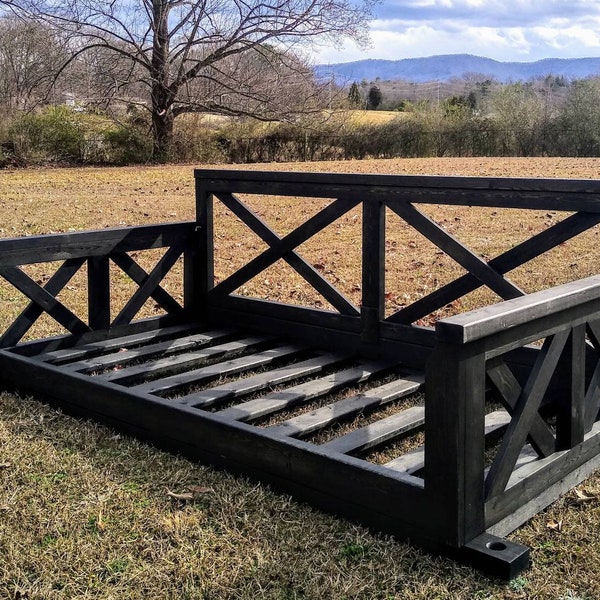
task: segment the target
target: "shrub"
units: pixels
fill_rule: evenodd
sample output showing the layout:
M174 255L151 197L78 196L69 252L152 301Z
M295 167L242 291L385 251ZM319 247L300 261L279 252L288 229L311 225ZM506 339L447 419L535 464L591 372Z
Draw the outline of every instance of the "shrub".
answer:
M83 162L85 135L81 120L81 115L66 106L51 106L38 113L27 114L15 120L10 128L9 134L14 143L16 155L27 162L58 162L79 163Z
M142 163L148 160L152 152L152 141L149 136L142 131L136 124L129 122L123 123L114 123L107 129L103 133L102 139L105 147L106 157L106 162L118 165Z

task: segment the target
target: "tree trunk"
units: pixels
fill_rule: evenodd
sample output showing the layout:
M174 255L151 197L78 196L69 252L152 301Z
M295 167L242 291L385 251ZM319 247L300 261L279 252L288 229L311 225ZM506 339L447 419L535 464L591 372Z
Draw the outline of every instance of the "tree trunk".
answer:
M171 152L173 139L173 130L174 118L173 113L170 107L166 107L156 102L155 94L153 94L152 117L153 153L153 160L157 162L167 162L171 156Z
M153 0L153 24L154 32L151 71L152 85L151 93L152 107L153 160L157 162L165 162L169 159L173 138L173 124L174 118L172 110L173 94L169 87L169 65L168 61L170 41L168 28L169 0Z

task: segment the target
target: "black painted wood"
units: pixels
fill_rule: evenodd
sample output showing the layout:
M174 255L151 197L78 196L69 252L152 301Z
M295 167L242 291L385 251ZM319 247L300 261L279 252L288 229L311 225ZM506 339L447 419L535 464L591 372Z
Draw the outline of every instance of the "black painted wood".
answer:
M499 392L501 401L509 412L513 415L523 391L519 383L514 375L504 361L499 358L493 361L489 361L486 369L487 375L497 391ZM553 433L547 424L538 413L534 413L528 435L529 440L532 445L540 456L548 456L556 450L556 442Z
M394 363L378 361L361 361L358 365L286 389L282 391L271 392L263 397L245 402L217 412L223 418L249 422L318 398L335 391L369 380L375 376L382 374L394 367Z
M335 402L301 415L287 419L281 423L268 427L269 431L281 435L296 437L303 437L330 425L384 405L419 391L423 386L424 380L422 376L415 373L411 375L405 374L389 383L370 390L362 394L339 400Z
M138 333L130 333L137 326L129 325L125 328L116 328L112 331L117 335L113 337L107 337L88 342L81 342L76 345L35 354L37 359L49 362L51 364L59 365L73 361L79 360L124 348L130 349L148 343L156 343L162 340L175 339L180 335L184 336L203 329L200 325L185 323L187 324L151 329L145 329Z
M193 368L209 359L225 357L229 358L256 348L265 347L272 339L262 336L253 336L220 344L192 352L145 362L145 363L97 375L96 377L104 381L117 382L123 385L130 385L152 377L167 376Z
M326 368L331 367L347 359L347 356L318 352L316 356L303 361L297 362L238 380L225 383L221 385L214 386L208 389L178 397L176 401L200 408L207 408L234 398L241 398L255 392L263 391L271 387L280 385L320 373Z
M529 261L596 225L600 222L600 214L579 213L570 216L556 224L512 248L489 261L489 266L499 273L504 274ZM444 286L388 317L387 321L409 324L427 315L474 290L482 285L481 281L469 273Z
M117 351L90 358L78 360L64 364L64 368L82 373L90 373L116 367L122 368L133 362L142 362L159 356L163 357L189 350L196 350L202 347L227 340L234 337L234 333L230 330L212 330L155 343L148 344L131 349L120 347ZM56 365L56 361L50 361Z
M436 546L435 527L428 520L429 508L423 496L423 480L396 473L348 456L330 452L307 443L289 438L283 442L256 428L182 405L175 410L171 401L148 395L138 394L129 389L75 373L66 374L60 368L25 357L0 351L0 372L6 373L11 366L10 381L26 381L28 389L41 393L46 381L53 380L55 384L47 395L69 412L102 421L143 438L150 439L160 446L215 465L256 478L332 512L356 519L362 514L368 516L367 523L374 527L393 531L398 535L409 536L431 546Z
M532 423L537 414L546 390L570 333L567 329L546 340L532 371L532 372L515 407L511 420L494 461L491 466L485 481L486 495L489 499L503 492L512 473L518 457L524 445L531 428Z
M509 330L517 331L519 327L541 320L545 321L544 325L549 329L555 326L560 327L571 323L574 317L580 316L584 322L590 318L595 319L600 311L600 276L597 275L530 294L529 295L445 319L436 324L436 334L438 338L448 342L469 343Z
M437 223L408 203L393 203L389 206L394 212L452 258L478 280L504 299L509 299L523 296L524 292L469 249L453 236L442 229Z
M439 501L439 508L436 514L441 539L451 546L461 546L484 530L484 458L485 440L484 436L485 416L485 358L473 345L463 346L450 345L440 341L432 353L426 372L425 435L425 461L427 473L432 474L426 480L426 492Z
M19 267L2 267L0 270L0 275L47 313L68 331L74 334L80 334L91 330L89 326L85 323L46 289L35 282L25 273Z
M17 344L29 330L35 322L43 313L44 309L41 305L31 301L24 310L7 329L0 338L0 348L12 346ZM66 260L44 286L44 290L51 296L55 297L67 284L84 263L85 259L78 258Z
M125 253L117 253L110 256L111 260L126 274L137 284L141 287L148 281L149 275L143 268L139 266L135 260ZM156 301L158 305L165 309L167 312L176 313L182 309L181 305L167 292L158 284L156 288L151 291L150 296Z
M213 288L212 293L225 295L234 291L255 276L333 222L356 206L360 200L339 199L330 204L280 240Z
M225 377L239 374L266 366L298 355L305 352L305 348L297 345L279 345L272 348L234 358L226 355L226 359L217 363L156 379L145 383L139 384L134 388L143 393L148 393L166 396L176 390L192 385L198 385Z
M196 180L195 192L196 210L196 229L195 227L198 262L193 274L199 279L193 282L193 293L189 292L193 301L193 309L199 320L205 310L205 306L209 291L214 287L214 197L203 182ZM191 297L188 294L188 305Z
M110 264L107 256L95 256L89 258L87 262L88 274L88 320L90 328L94 330L102 329L106 329L110 326L111 316L110 293Z
M195 173L196 180L214 192L223 192L265 194L265 190L274 195L334 198L344 196L359 196L367 202L375 199L402 200L414 203L428 203L525 209L593 212L600 212L599 181L580 180L468 177L365 175L350 174L279 172L197 169Z
M385 463L385 467L410 474L417 474L425 468L425 447L421 445ZM484 435L487 439L489 436L496 435L505 430L511 419L510 415L504 410L497 410L485 415Z
M172 245L161 258L143 283L126 304L113 321L112 325L117 326L126 324L132 321L144 304L157 289L160 283L183 253L183 247L176 245ZM178 310L183 308L177 304Z
M409 324L483 284L507 299L523 293L505 277L507 272L600 222L600 183L519 179L399 177L244 172L196 171L196 222L0 241L0 271L33 301L0 341L11 350L0 350L0 375L51 397L81 415L100 418L174 449L276 484L330 510L349 515L430 547L460 553L499 571L512 569L522 555L485 534L485 528L515 523L599 464L600 366L595 365L600 347L600 279L589 279L443 321L435 332ZM385 211L389 207L470 273L384 321L385 261ZM575 214L486 263L418 209L419 203L563 210ZM383 468L343 453L359 453L423 425L423 407L413 407L320 446L294 439L398 398L423 384L405 376L407 364L420 369L427 361L426 446L399 458L405 460ZM296 252L298 246L361 202L363 211L361 312ZM213 198L218 198L268 244L269 249L214 288ZM279 259L286 261L336 309L333 313L232 296L237 287ZM333 199L329 206L282 239L239 200L240 193L278 194ZM88 261L89 327L54 298L84 261ZM485 416L486 376L513 418L504 413L491 425L505 434L493 464L487 471L482 458L492 416ZM110 259L140 286L114 322L110 324ZM13 346L45 310L74 334ZM159 285L182 252L184 256L184 309ZM37 285L18 268L26 263L67 261L44 287ZM157 266L147 274L127 252L162 247L168 248ZM150 297L173 316L127 324ZM344 400L329 396L366 380L379 387ZM300 411L265 429L249 423L291 408ZM559 453L554 451L554 437L540 415L556 412ZM215 328L247 327L244 337L215 334ZM320 398L325 407L299 415L304 403ZM175 399L161 397L187 391L194 384L205 388ZM543 351L521 346L547 337ZM393 373L396 378L381 387L380 377ZM352 352L356 365L344 360ZM109 372L92 376L95 369Z
M385 269L385 204L378 202L369 203L364 202L363 209L362 236L363 240L362 249L362 275L361 338L364 343L376 343L379 338L379 323L384 319Z
M558 402L558 409L556 419L556 450L570 449L584 440L585 426L585 368L586 348L585 335L586 327L583 323L572 329L567 343L557 370L557 374L560 379L559 385L563 392Z
M339 437L322 445L327 449L346 454L363 452L410 433L414 432L424 425L424 408L420 406L415 406L402 411Z
M595 469L600 468L600 426L597 422L582 443L567 451L558 452L544 459L533 460L525 460L522 467L513 472L506 489L502 495L490 497L486 502L486 522L488 527L512 515L532 501L537 507L533 514L544 508L562 494L579 483ZM522 524L523 519L516 518L513 529ZM525 519L529 518L530 514Z
M591 429L594 423L600 415L600 321L591 321L587 323L587 332L595 349L598 356L598 360L588 386L584 401L585 408L584 423L584 432L588 433Z
M348 299L319 273L313 266L307 263L295 250L291 250L281 257L291 266L317 291L335 308L342 314L358 316L359 311ZM218 194L218 198L226 206L256 234L271 247L281 242L281 238L261 219L232 194Z
M112 228L95 231L73 232L47 235L0 239L0 268L45 262L65 260L73 258L87 258L97 256L106 256L110 254L170 246L190 237L195 227L195 223L183 222L182 223L164 224L139 227Z

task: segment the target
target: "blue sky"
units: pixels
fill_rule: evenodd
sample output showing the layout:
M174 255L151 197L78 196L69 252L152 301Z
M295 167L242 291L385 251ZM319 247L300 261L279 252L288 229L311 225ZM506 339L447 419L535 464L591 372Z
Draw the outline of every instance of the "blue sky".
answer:
M420 57L441 54L467 53L505 61L529 62L545 58L564 58L600 56L600 0L514 0L510 1L492 0L384 0L374 8L374 19L371 23L371 48L362 49L347 41L342 48L324 47L313 57L317 63L349 62L366 58L395 59Z

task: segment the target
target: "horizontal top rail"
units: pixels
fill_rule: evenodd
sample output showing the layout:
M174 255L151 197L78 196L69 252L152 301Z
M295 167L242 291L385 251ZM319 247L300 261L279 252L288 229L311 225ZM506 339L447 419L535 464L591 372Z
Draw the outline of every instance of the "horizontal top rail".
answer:
M497 333L502 332L528 324L538 319L549 317L577 306L581 306L594 301L598 301L598 311L600 308L600 274L565 284L447 318L436 323L436 336L438 340L452 343L465 344L476 341Z
M440 204L566 211L600 212L600 180L472 177L451 176L390 175L261 171L195 169L195 179L209 192L238 192L332 198L360 195L362 200L381 199Z
M36 263L106 255L114 253L165 247L182 241L185 236L192 233L196 224L192 222L175 223L135 227L112 228L108 229L0 239L0 268Z

